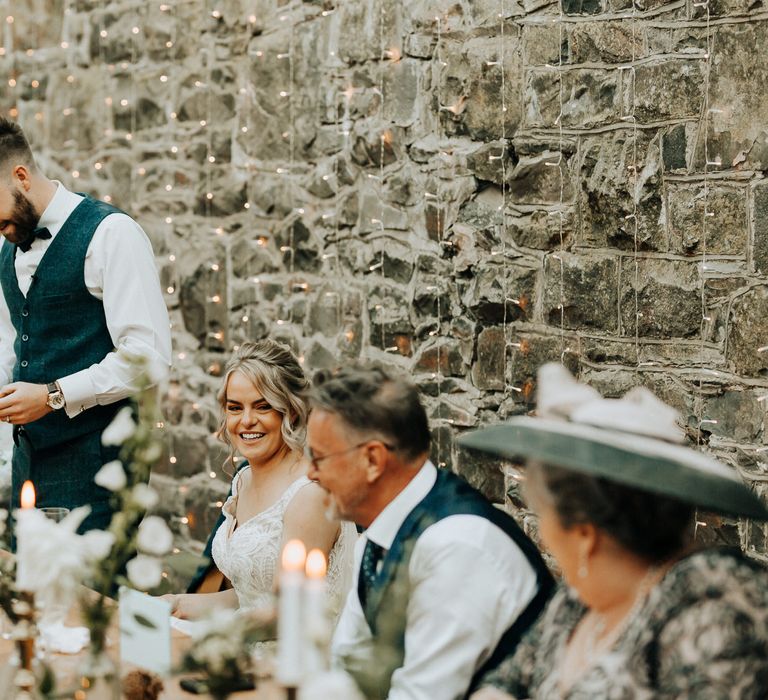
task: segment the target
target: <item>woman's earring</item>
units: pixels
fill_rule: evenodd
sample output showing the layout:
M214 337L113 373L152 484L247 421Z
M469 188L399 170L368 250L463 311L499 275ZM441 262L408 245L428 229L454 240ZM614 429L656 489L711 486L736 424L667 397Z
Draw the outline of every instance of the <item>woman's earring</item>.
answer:
M588 560L586 552L581 552L579 556L579 565L577 571L577 576L581 579L587 578L588 574Z

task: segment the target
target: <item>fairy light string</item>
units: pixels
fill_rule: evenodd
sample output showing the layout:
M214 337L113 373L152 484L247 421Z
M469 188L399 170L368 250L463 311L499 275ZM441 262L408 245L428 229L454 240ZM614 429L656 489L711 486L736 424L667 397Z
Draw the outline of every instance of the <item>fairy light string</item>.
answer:
M435 174L436 182L436 190L434 197L435 222L438 249L441 253L442 246L445 210L443 179L443 166L445 150L446 132L442 125L442 115L437 113L438 145L437 161ZM435 377L437 385L437 401L439 406L443 396L443 379L441 344L439 335L441 327L442 303L441 284L439 276L435 281L436 312L437 316L435 329L428 334L436 339L436 362ZM447 64L444 59L443 48L442 19L438 14L435 18L437 35L436 54L438 73L442 73ZM438 433L438 467L447 467L444 435L445 431L441 429ZM438 91L437 99L438 105L443 105ZM427 196L427 207L432 197ZM450 420L445 421L450 424Z

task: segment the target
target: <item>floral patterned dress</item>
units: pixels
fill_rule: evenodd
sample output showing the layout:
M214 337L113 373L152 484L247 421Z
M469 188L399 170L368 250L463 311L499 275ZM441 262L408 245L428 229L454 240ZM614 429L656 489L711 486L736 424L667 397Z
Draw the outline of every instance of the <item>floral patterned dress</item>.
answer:
M519 700L646 700L755 700L768 698L768 570L734 550L712 549L693 554L677 562L654 588L611 648L595 659L593 664L564 694L560 692L559 674L568 640L587 608L563 587L558 591L541 617L511 656L483 680L483 684L500 688Z

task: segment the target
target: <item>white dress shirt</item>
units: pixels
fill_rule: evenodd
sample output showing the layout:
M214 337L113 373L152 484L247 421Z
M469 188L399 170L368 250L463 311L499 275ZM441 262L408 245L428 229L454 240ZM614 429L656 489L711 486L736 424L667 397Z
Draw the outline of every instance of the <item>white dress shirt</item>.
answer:
M161 290L150 241L140 226L126 214L110 214L99 224L87 249L84 267L84 281L89 292L103 302L107 325L115 350L98 363L65 377L51 377L50 381L58 380L66 401L66 413L71 417L93 406L109 404L129 396L135 388L136 371L130 360L131 356L142 355L148 359L151 376L157 382L167 378L171 360L171 344L169 318ZM57 182L57 190L39 220L38 227L49 229L51 239L35 239L28 251L16 250L15 269L20 290L25 297L28 292L34 273L48 248L68 218L83 198ZM16 358L13 345L16 336L4 295L0 292L0 386L10 382Z
M411 591L408 603L404 663L392 676L389 700L450 700L463 698L476 671L488 658L505 632L533 598L537 590L536 573L516 544L499 528L486 519L472 515L455 515L443 519L427 528L416 542L409 564ZM428 461L407 486L381 513L357 542L355 554L355 580L334 635L332 653L337 662L347 654L359 658L369 651L372 658L372 636L358 597L357 578L364 549L368 539L388 550L406 517L434 486L437 475L436 468ZM373 668L378 660L371 658Z

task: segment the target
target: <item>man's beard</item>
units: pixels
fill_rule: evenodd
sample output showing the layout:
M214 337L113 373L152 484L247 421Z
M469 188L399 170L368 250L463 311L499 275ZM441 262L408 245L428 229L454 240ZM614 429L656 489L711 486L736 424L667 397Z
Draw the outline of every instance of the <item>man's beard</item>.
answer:
M336 523L344 519L344 518L336 502L333 497L329 497L329 501L325 508L324 515L327 520L332 523Z
M11 216L8 221L14 225L14 232L12 236L6 236L10 242L17 245L26 243L32 239L37 228L39 220L39 216L29 199L21 192L17 190L13 192L14 202L14 208Z

